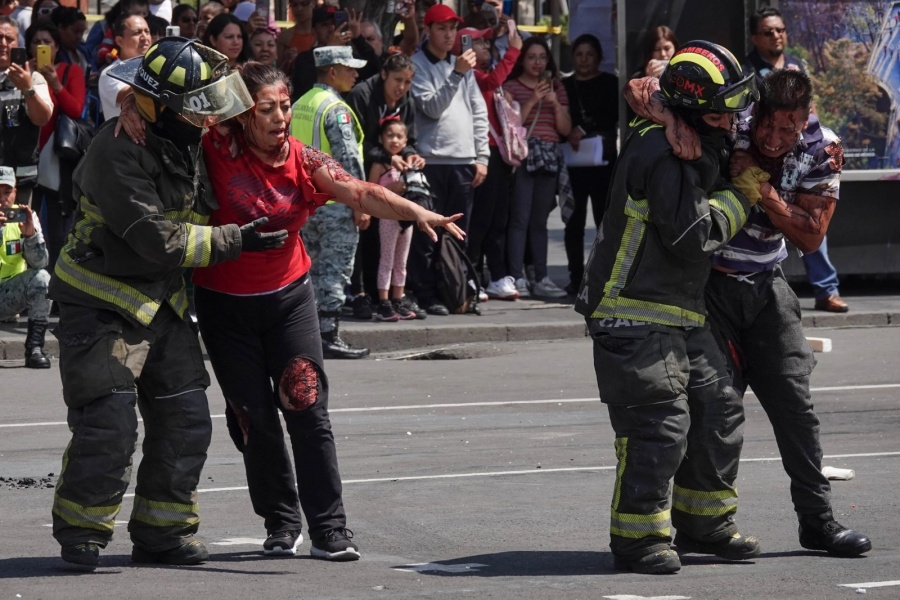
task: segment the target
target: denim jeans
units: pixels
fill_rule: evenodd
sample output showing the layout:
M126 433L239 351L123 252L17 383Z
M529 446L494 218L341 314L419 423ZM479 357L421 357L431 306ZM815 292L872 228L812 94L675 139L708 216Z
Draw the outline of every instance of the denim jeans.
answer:
M828 258L827 236L824 236L818 251L804 254L802 258L805 266L809 283L813 286L815 299L821 300L839 292L839 284L837 271Z

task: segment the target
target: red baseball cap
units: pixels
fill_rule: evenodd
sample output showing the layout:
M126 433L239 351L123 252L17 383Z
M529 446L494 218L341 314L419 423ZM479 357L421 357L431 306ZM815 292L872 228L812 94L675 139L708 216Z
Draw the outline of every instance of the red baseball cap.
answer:
M429 26L435 23L441 23L449 21L455 21L462 23L463 19L459 17L451 7L441 4L435 4L426 11L424 18L424 25Z

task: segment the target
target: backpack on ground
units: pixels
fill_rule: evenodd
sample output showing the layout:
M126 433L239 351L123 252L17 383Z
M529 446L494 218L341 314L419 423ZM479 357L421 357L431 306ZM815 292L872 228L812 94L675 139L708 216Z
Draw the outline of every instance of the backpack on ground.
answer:
M480 314L477 305L480 286L473 266L465 252L451 235L444 233L440 237L434 263L436 278L438 297L451 313L456 314L473 313Z

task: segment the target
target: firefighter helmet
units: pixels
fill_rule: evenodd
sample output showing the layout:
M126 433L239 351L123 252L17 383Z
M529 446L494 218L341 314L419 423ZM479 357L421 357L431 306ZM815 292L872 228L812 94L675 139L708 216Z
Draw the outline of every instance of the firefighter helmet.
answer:
M710 42L699 40L686 43L675 53L660 78L660 88L667 105L708 113L713 112L741 112L759 98L754 73L744 74L733 54L725 48Z
M250 109L254 103L238 72L229 72L225 55L194 40L178 37L166 37L150 47L144 56L121 61L108 68L110 76L132 86L136 92L145 94L172 110L196 127L209 127Z

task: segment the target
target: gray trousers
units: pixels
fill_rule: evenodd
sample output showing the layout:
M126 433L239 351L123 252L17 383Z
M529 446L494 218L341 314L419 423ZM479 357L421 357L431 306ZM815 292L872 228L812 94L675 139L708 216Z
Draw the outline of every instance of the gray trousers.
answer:
M770 420L784 467L791 480L791 494L795 509L800 514L818 514L830 509L830 484L821 472L822 450L819 438L819 421L814 409L809 390L809 378L816 361L803 333L799 301L783 277L779 267L774 270L750 275L741 280L713 270L705 292L709 322L720 346L730 362L735 387L742 396L747 387L751 387Z
M345 288L350 282L359 236L353 217L353 209L343 204L333 203L318 208L308 220L302 230L303 242L312 262L309 272L316 294L316 301L319 313L336 313L340 311L345 301Z
M51 302L47 296L50 274L44 269L29 269L0 283L0 320L8 318L26 309L28 310L28 319L46 323L50 313Z

